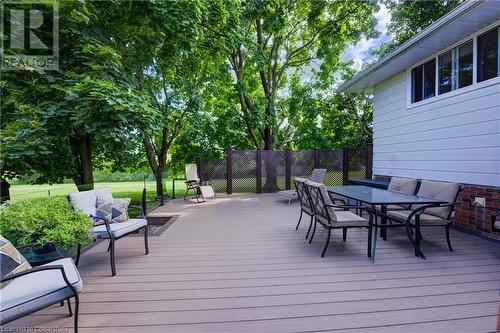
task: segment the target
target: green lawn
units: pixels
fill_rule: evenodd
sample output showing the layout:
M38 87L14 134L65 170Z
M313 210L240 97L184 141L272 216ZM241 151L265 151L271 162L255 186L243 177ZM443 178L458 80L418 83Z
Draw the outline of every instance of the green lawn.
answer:
M75 184L58 184L56 185L14 185L10 186L11 200L19 200L52 196L64 196L77 190ZM114 197L131 197L133 204L140 204L144 183L143 181L128 181L126 182L105 182L95 183L95 188L102 188L106 187L110 188ZM235 178L233 181L233 194L255 192L255 178ZM325 177L325 184L330 185L341 185L342 181L341 173L334 171L328 171ZM156 184L152 181L147 181L146 186L148 201L153 201L156 193ZM185 192L185 185L184 180L175 180L175 194L178 198L183 196ZM214 187L218 193L225 191L226 185L226 179L214 180ZM173 187L172 180L164 180L164 191L171 197L173 193ZM352 171L348 173L350 178L364 178L364 172L360 171ZM278 185L281 189L285 189L285 177L280 176L278 179ZM265 178L262 178L262 185L265 185ZM308 174L302 177L308 177Z
M78 188L73 184L59 184L55 185L14 185L10 186L11 200L18 200L51 196L62 196L72 192L76 192ZM95 183L95 188L100 188L109 187L114 197L131 197L133 203L138 204L141 202L141 198L144 185L144 181L132 181L128 182L109 182ZM183 180L175 180L176 196L180 196L184 195L185 189L185 185ZM154 182L149 181L145 183L148 197L152 197L155 195L156 185ZM172 180L168 180L164 182L166 193L170 196L172 196Z

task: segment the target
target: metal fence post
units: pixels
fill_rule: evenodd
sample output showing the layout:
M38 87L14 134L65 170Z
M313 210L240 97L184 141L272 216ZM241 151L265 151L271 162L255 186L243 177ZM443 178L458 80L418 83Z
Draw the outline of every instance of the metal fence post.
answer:
M314 152L314 167L315 169L319 168L320 164L320 151L319 149L315 149Z
M349 170L349 152L348 148L344 147L343 150L343 159L342 164L343 162L342 175L343 185L347 185L348 184L349 174L348 176Z
M259 149L257 149L256 152L256 193L260 194L261 192L262 194L262 161L262 151Z
M365 157L366 159L366 175L365 175L367 179L372 179L373 173L373 145L372 143L368 143L366 147Z
M286 190L290 190L291 186L291 152L290 150L286 150L285 155L285 184Z
M227 175L226 174L227 181L227 193L228 195L232 194L233 190L232 185L232 158L233 153L232 148L229 148L227 151L226 169Z

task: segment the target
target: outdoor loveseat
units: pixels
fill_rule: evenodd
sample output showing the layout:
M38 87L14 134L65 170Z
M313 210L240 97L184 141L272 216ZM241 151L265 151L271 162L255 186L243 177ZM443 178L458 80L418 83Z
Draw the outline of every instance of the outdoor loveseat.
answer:
M113 199L112 194L108 188L95 190L78 192L69 194L68 197L75 210L81 210L87 214L93 219L94 226L90 232L98 239L109 239L108 253L110 251L110 256L112 275L116 276L115 257L115 242L119 239L130 234L143 230L145 250L146 256L149 252L148 241L148 226L146 216L145 207L124 204L122 201L127 199ZM124 206L132 207L140 209L140 218L129 218L127 208L123 209Z

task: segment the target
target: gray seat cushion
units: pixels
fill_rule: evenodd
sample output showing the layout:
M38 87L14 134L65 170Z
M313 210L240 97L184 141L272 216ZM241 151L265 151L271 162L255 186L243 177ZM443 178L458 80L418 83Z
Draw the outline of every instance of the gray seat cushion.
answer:
M70 193L68 196L74 210L81 210L88 215L97 216L97 197L95 191L91 190L92 191L85 191L73 193Z
M147 225L147 219L130 219L126 221L118 223L111 223L110 226L114 238L118 238L124 235L137 230ZM110 237L106 229L106 225L100 225L92 228L92 232L97 238L106 239Z
M450 221L434 215L426 214L425 213L420 215L420 224L424 226L427 225L446 225ZM397 220L402 221L406 221L412 211L410 210L401 210L397 211L391 211L386 214L390 217L394 217ZM409 222L413 224L415 223L415 216L413 216L411 221Z
M66 284L61 274L60 270L49 270L28 274L14 279L8 284L1 289L0 310L0 321L4 323L15 319L57 303L72 296L73 292ZM77 269L74 264L72 258L64 258L42 266L43 267L47 266L62 265L69 281L79 293L82 290L83 284Z

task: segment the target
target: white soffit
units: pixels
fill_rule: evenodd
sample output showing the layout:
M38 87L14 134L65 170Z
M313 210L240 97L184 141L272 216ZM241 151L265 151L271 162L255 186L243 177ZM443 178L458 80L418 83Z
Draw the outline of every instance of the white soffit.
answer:
M487 1L468 1L458 7L441 18L412 38L398 47L394 51L357 74L339 87L338 92L348 91L355 92L362 92L372 87L394 75L405 70L409 67L459 41L500 19L500 0L491 0Z

